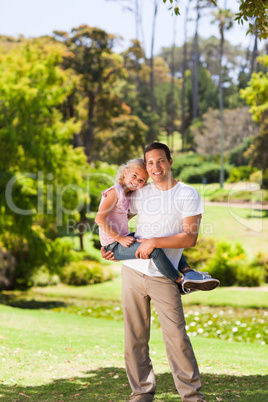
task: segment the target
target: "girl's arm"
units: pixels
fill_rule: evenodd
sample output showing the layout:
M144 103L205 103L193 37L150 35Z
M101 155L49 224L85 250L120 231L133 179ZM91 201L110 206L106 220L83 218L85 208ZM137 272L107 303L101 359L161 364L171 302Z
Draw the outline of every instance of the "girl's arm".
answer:
M114 229L109 223L107 219L108 214L112 211L116 204L118 200L118 198L115 190L111 189L107 194L106 198L103 201L99 209L95 219L95 223L106 233L117 241L124 246L127 247L134 243L135 239L133 237L127 236L126 237L122 236L117 232Z

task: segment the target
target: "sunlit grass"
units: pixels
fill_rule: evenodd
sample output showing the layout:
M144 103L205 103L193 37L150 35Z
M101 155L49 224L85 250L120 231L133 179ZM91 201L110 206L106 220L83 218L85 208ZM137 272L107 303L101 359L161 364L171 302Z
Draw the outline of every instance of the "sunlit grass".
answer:
M38 310L29 310L0 306L0 356L1 360L0 373L0 398L6 401L22 400L39 401L63 400L100 401L122 402L127 400L131 392L124 367L123 352L123 322L119 321L92 318L61 312ZM191 339L199 365L203 382L203 390L207 396L207 401L217 398L224 400L236 400L235 395L239 395L243 401L265 402L265 387L267 368L267 346L250 343L203 338L198 335L191 335ZM171 375L165 351L161 330L153 327L151 331L150 352L156 376L157 384L156 401L165 401L180 400ZM191 320L197 316L186 313Z
M226 240L230 243L238 242L241 243L247 255L252 257L260 251L266 253L267 249L268 231L268 220L267 211L261 212L257 210L230 207L224 206L220 207L214 206L207 206L205 203L205 213L202 218L200 233L203 236L208 237L212 237L218 240Z

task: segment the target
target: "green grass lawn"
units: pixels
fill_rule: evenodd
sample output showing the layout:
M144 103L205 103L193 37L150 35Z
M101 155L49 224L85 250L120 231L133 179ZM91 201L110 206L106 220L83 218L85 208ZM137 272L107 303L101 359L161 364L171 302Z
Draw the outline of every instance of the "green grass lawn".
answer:
M0 397L7 401L31 400L36 401L70 401L74 400L115 402L127 400L130 390L124 369L123 352L123 330L122 313L120 309L121 295L121 282L119 273L114 281L83 287L54 286L43 288L34 288L26 292L3 292L1 296L0 315ZM212 292L199 292L184 297L183 301L188 331L198 360L203 382L203 389L207 397L207 401L228 400L233 401L240 397L240 401L263 402L267 400L268 345L259 343L259 338L250 342L235 342L230 334L235 330L245 332L249 329L255 333L261 332L260 328L267 333L268 301L268 292L244 289L220 288ZM152 326L150 345L150 351L157 379L157 388L156 401L165 401L180 400L175 388L166 357L161 330L155 319ZM212 333L221 330L223 334L228 326L227 341ZM209 327L213 330L207 337L201 335L200 328ZM247 320L252 320L253 325L246 324Z
M7 401L22 400L48 401L55 400L62 401L80 400L93 401L125 401L130 393L123 362L123 327L122 323L73 315L51 311L22 309L0 306L0 356L1 360L0 377L0 397ZM236 400L237 395L244 401L260 402L268 400L265 385L268 366L267 356L268 348L257 345L193 337L192 341L198 361L204 385L203 389L207 396L207 401L226 400ZM157 388L156 401L164 401L179 400L170 372L163 344L161 330L152 328L150 349L157 380Z
M205 213L202 218L200 234L207 237L212 237L220 240L225 239L230 243L237 242L241 243L249 257L253 257L258 251L267 252L268 230L268 211L263 211L231 207L224 206L220 207L216 206L205 206Z
M96 284L88 286L83 286L79 287L63 285L33 288L26 293L19 293L22 297L29 301L33 299L46 300L49 298L52 300L62 300L68 302L70 299L92 301L112 301L121 303L121 279L119 273L113 281L106 282L102 284ZM246 288L219 287L212 292L197 292L187 296L183 297L183 302L185 306L192 305L215 306L225 306L247 308L268 308L268 292L260 291L259 288L250 289ZM9 294L9 292L5 292L5 294ZM16 293L12 292L14 296Z

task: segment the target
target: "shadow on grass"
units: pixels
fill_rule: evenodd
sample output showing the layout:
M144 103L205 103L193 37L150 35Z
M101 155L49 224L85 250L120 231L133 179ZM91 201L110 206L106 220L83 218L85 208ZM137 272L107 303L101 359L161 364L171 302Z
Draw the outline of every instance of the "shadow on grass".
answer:
M268 210L256 209L255 207L252 213L252 210L251 212L247 214L246 218L250 219L254 218L256 219L260 219L267 218L268 216ZM253 213L256 212L256 214Z
M15 307L23 309L52 309L61 307L65 307L67 306L65 302L59 301L41 301L30 298L29 297L26 293L20 292L17 294L13 292L9 294L8 292L0 292L0 304L6 305L11 307Z
M65 379L58 379L48 384L37 386L11 386L0 384L0 393L2 399L6 401L49 401L53 400L62 401L71 401L75 400L86 401L120 402L127 401L131 392L124 369L114 367L96 369L88 372L82 377L77 377ZM267 388L267 384L268 376L253 375L247 376L241 376L210 374L202 374L203 388L207 401L233 401L237 400L251 402L266 402L268 397ZM179 401L180 399L174 385L173 379L170 373L163 373L156 375L157 387L155 401L161 402Z

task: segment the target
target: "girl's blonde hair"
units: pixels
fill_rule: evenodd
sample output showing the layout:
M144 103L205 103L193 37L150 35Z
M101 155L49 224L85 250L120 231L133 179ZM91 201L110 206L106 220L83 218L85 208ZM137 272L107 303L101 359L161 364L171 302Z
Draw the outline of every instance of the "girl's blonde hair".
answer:
M129 161L119 167L115 180L117 183L122 184L124 176L124 170L128 170L137 166L145 170L146 172L146 165L143 159L136 158L136 159L129 160Z

